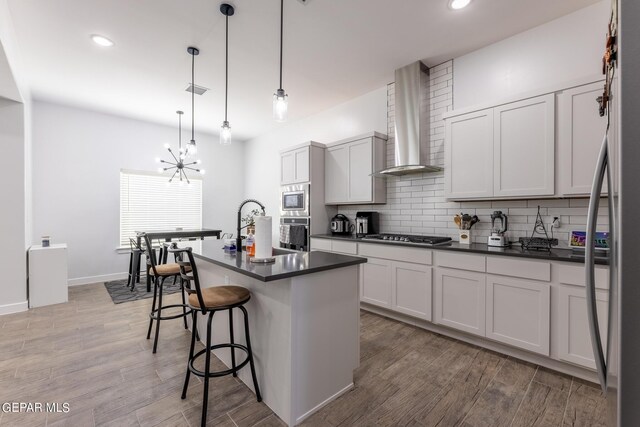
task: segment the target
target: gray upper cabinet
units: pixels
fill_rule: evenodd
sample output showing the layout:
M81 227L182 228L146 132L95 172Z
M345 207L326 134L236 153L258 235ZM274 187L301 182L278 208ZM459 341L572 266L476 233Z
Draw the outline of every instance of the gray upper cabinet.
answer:
M600 117L596 98L602 95L604 81L602 81L565 90L557 95L558 107L558 138L557 149L559 162L557 169L558 175L559 193L563 196L589 196L598 155L606 127L606 117ZM609 134L610 146L614 151L609 157L615 161L615 152L616 147L615 135ZM605 180L603 191L607 192Z
M299 148L287 151L281 152L280 157L280 162L281 176L280 181L281 185L285 185L308 182L310 181L310 146Z
M484 198L493 196L493 109L486 109L450 118L446 121L445 130L445 137L448 142L445 152L445 194L447 198L455 199L466 198Z
M553 196L555 189L554 179L555 137L555 100L554 93L499 106L494 108L494 143L493 147L494 163L494 197Z
M550 94L452 116L445 118L445 195L448 199L455 200L499 198L540 197L553 196L555 189L554 175L555 145L555 95Z
M376 133L372 133L328 144L325 153L325 204L334 204L386 203L386 181L382 178L372 176L373 173L384 168L386 136Z

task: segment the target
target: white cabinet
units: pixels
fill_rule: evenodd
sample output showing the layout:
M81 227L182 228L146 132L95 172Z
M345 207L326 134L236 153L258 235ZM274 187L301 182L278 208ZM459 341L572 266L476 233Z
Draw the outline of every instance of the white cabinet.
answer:
M445 197L453 200L551 196L555 195L555 94L549 94L445 118Z
M281 154L280 164L281 176L280 181L281 185L286 185L298 183L309 182L310 178L310 156L309 154L310 146L305 147L283 152Z
M392 309L416 317L426 320L431 320L432 294L432 268L424 265L401 262L393 262L391 267L392 281Z
M29 306L30 308L62 303L68 302L67 244L54 244L48 247L43 247L39 245L30 246L28 253L29 295Z
M558 357L562 360L574 363L588 368L595 369L595 363L590 336L587 311L586 288L581 287L561 285L558 292L560 308L557 323L559 338ZM601 337L603 345L603 350L606 354L608 319L608 292L603 290L596 290L596 303Z
M381 259L369 258L367 262L362 267L360 277L360 287L361 301L383 307L390 308L392 299L391 274L391 261Z
M485 274L444 268L435 268L435 291L434 296L435 322L453 328L477 335L485 336Z
M607 121L606 117L600 117L596 98L602 95L604 82L602 81L566 90L558 94L558 144L557 148L558 156L558 166L559 194L566 196L584 196L590 194L592 182L598 156L606 126ZM612 131L609 136L610 144L614 152L610 154L610 159L615 161L615 137ZM606 191L606 181L602 191Z
M327 147L325 154L325 204L338 203L349 199L349 195L348 181L349 179L349 147L345 144L332 147Z
M499 106L494 108L494 144L493 148L494 160L494 197L549 196L554 195L555 187L554 179L555 135L555 94L550 94Z
M325 154L325 204L334 204L379 203L386 203L386 182L383 178L372 176L373 173L384 168L386 137L380 134L374 133L359 137L328 144Z
M349 153L348 175L349 202L368 202L373 200L373 182L374 178L370 175L374 172L373 167L373 145L370 137L362 140L357 141L347 144Z
M445 196L452 199L465 198L484 198L493 196L493 109L484 110L454 117L445 121L445 137L447 142L445 149Z
M487 275L486 337L498 341L548 356L550 348L550 284L543 283L506 277Z

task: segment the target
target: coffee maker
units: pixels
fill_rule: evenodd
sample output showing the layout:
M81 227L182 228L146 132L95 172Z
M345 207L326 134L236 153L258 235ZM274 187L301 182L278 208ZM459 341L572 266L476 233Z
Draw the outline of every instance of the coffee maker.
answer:
M509 246L509 242L505 235L508 228L508 221L507 216L500 211L494 211L491 215L491 234L488 239L488 246L497 247L505 247Z
M357 238L365 236L371 234L377 234L379 231L379 216L378 212L366 211L367 212L361 211L363 212L357 212L356 217L355 232Z

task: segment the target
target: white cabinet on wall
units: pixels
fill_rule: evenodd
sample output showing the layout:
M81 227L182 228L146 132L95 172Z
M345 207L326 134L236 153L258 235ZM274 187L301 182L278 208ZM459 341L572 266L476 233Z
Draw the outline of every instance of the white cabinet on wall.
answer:
M445 125L445 136L447 143L445 154L445 193L447 198L484 198L493 196L493 109L487 109L462 115L446 120Z
M280 153L280 164L281 176L280 181L281 185L285 185L308 182L310 181L310 146L304 147L282 152Z
M486 281L484 273L464 271L445 268L435 268L435 288L434 299L435 315L434 319L436 323L477 335L485 336L485 289Z
M558 181L560 194L566 196L586 196L590 194L592 182L598 156L607 122L607 117L600 117L596 100L602 94L604 82L602 81L565 90L557 95L558 105L558 141L557 145L558 161ZM610 130L609 138L610 146L614 149L609 158L615 162L615 134ZM606 180L602 191L606 191L607 185Z
M555 99L553 93L520 101L452 116L445 118L445 196L452 200L546 196L553 196L555 191L554 170L555 146Z
M385 167L386 136L378 133L373 133L328 144L325 154L325 204L334 204L386 203L386 181L382 178L371 175Z
M553 94L546 95L503 105L494 108L494 197L553 196L555 189L554 179L555 135L555 98Z
M487 302L486 337L498 341L548 356L550 348L550 285L546 283L489 275L487 279Z

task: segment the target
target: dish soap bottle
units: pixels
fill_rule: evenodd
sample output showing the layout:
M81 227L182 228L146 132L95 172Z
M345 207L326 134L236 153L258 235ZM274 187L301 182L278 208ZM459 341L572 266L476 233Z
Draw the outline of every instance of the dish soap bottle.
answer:
M255 256L255 239L253 234L249 233L246 240L246 251L248 256Z

